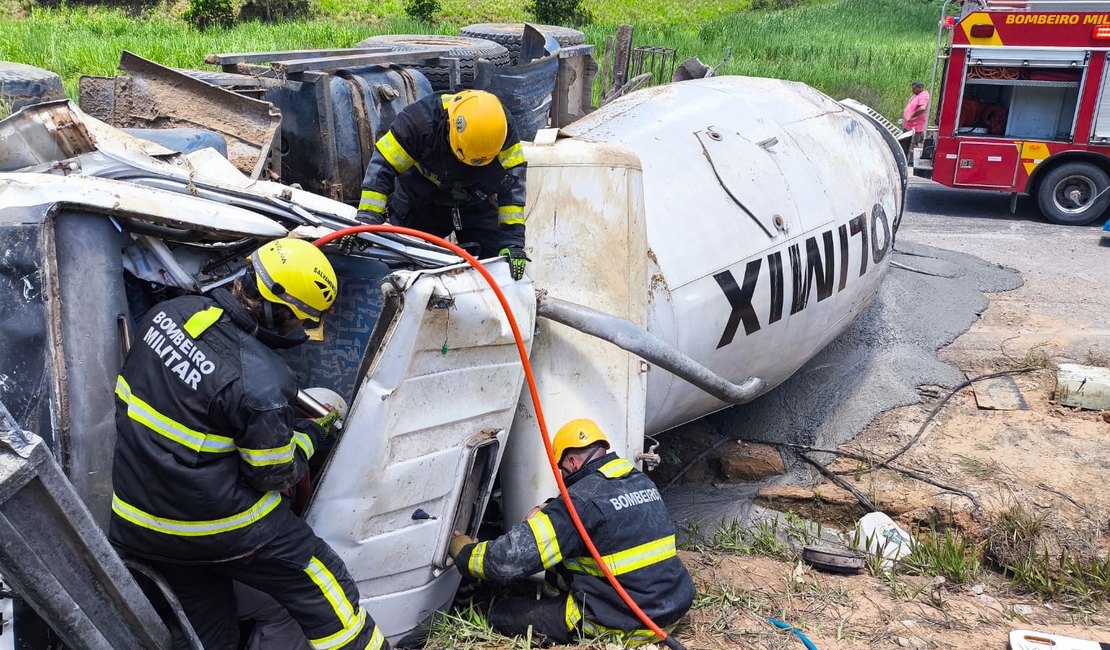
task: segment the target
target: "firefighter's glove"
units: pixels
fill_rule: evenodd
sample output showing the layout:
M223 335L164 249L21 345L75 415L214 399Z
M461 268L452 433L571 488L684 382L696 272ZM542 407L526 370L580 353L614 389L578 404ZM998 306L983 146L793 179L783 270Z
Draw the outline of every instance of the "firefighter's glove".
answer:
M357 214L357 220L363 224L372 225L383 225L386 221L386 217L385 213L374 212L370 211L359 211Z
M340 413L338 409L331 409L327 415L313 420L324 432L326 436L334 433L335 425L340 418Z
M461 552L463 548L471 544L477 543L477 540L467 535L461 534L457 534L452 539L449 545L449 554L452 559L456 559Z
M526 265L529 259L525 254L523 248L516 246L509 246L500 250L499 255L506 257L509 263L512 279L517 282L523 278Z

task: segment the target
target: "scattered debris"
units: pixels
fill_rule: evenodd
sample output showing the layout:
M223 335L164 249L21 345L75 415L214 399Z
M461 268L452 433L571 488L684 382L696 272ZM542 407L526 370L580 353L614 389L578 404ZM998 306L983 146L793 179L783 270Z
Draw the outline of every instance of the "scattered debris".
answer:
M1066 406L1072 406L1090 410L1099 410L1110 409L1110 369L1093 366L1086 366L1075 364L1060 364L1055 395L1056 402Z
M1040 369L1040 367L1028 366L1021 368L986 374L967 379L949 392L929 413L912 439L884 460L881 464L886 464L895 460L915 445L924 436L926 429L930 423L949 400L962 389L979 381L1005 376L1030 372Z
M1107 646L1098 642L1027 630L1016 630L1011 632L1009 640L1012 650L1040 650L1044 648L1061 648L1065 650L1099 650Z
M984 380L974 385L973 390L978 407L985 410L1027 410L1028 406L1012 376L1005 375L1000 377Z
M859 552L852 549L837 547L829 545L808 545L803 548L802 558L808 564L819 570L837 573L855 573L863 569L866 563L866 556Z
M817 470L829 480L843 489L851 493L865 510L867 512L878 510L869 499L846 481L829 470L821 463L813 459L802 452L795 449L794 451L797 456L809 464Z
M938 487L946 491L966 497L973 503L975 510L981 509L981 504L975 495L935 480L920 473L887 464L889 460L885 461L854 453L840 450L826 449L783 443L782 446L798 451L806 451L831 454L869 463L874 466L867 471L876 468L883 468L903 474L909 477ZM850 473L863 473L859 470L854 470ZM845 474L849 472L835 472L835 474ZM839 482L833 481L839 486Z
M124 51L121 55L119 67L123 74L109 78L85 76L81 82L81 106L90 115L119 128L146 129L184 128L201 129L217 133L226 140L229 161L252 179L275 179L282 168L280 149L282 112L271 103L230 91Z
M893 567L895 562L907 556L913 551L914 541L910 534L903 529L888 516L880 512L872 512L859 519L853 541L857 549L866 552L873 556L882 558L881 565L883 569L888 570Z
M816 650L816 646L799 630L789 624L777 619L771 618L767 618L768 622L777 628L790 632L796 636L808 649Z

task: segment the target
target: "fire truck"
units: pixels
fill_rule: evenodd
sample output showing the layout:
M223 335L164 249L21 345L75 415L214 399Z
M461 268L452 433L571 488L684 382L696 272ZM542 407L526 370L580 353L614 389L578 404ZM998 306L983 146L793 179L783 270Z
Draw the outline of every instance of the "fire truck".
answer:
M1013 213L1019 193L1034 196L1045 219L1056 224L1085 225L1105 216L1110 203L1110 91L1107 80L1110 49L1110 2L1083 0L947 0L944 7L937 37L937 55L932 76L931 96L937 108L927 130L924 146L914 152L914 174L951 187L1010 192Z

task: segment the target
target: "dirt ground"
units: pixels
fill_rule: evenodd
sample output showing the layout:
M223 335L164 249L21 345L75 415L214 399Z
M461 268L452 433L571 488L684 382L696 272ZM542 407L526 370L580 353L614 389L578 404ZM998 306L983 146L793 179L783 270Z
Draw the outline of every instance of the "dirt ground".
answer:
M1031 614L1016 614L1013 608L1030 604L1030 600L1009 592L1001 585L989 583L956 589L935 586L928 577L901 577L895 582L867 575L839 576L760 557L724 556L689 552L683 555L701 588L701 602L675 634L689 650L723 648L801 648L798 639L767 624L766 617L779 618L802 630L818 649L911 648L1005 648L1010 629L1048 630L1056 634L1110 643L1105 614L1066 613L1057 608L1034 603Z
M1009 630L1028 629L1110 643L1110 607L1074 607L1066 602L1045 602L1004 580L997 572L987 570L969 585L935 584L933 577L896 574L892 579L862 573L848 576L822 573L808 566L759 556L706 551L682 554L699 587L699 602L677 635L688 648L801 648L799 640L768 625L766 617L777 617L801 629L818 648L1005 648ZM1058 539L1095 545L1104 554L1110 542L1110 510L1099 486L1110 482L1110 427L1100 414L1059 407L1051 401L1055 371L1046 369L1018 377L1017 384L1030 409L1011 411L979 410L971 390L965 389L948 403L920 441L898 461L901 467L921 472L979 497L983 509L976 511L968 499L886 470L844 478L908 530L952 529L977 539L996 513L1018 502L1044 518L1048 527ZM892 410L877 418L865 432L841 449L877 456L892 453L912 437L938 398L925 398L922 404ZM817 487L823 498L815 500L799 490L800 500L761 500L764 505L794 512L844 530L864 512L849 494L823 481ZM840 459L828 466L833 470L861 470L856 461Z

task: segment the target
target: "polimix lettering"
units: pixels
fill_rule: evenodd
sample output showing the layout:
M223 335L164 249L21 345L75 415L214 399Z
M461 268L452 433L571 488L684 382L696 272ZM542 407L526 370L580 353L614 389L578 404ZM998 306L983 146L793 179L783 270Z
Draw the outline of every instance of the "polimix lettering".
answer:
M790 244L786 249L792 281L791 315L801 312L809 305L812 292L816 286L816 303L833 296L835 278L837 294L847 288L849 252L852 238L859 236L860 263L857 278L867 273L869 262L877 266L885 257L890 247L891 235L889 221L883 205L875 204L870 213L860 213L846 223L805 239L803 243ZM761 277L763 258L746 262L743 281L738 284L730 269L713 275L732 308L717 349L732 343L741 322L747 337L763 328L752 300ZM781 320L784 298L782 249L767 255L770 295L767 324ZM805 252L804 261L802 255L803 245Z
M789 252L794 282L791 315L801 312L808 303L811 289L815 280L817 287L818 302L832 295L834 262L832 230L822 233L824 256L819 252L816 237L807 238L805 242L806 250L805 276L803 280L799 245L795 244L789 247Z
M740 321L744 323L746 336L760 329L760 325L751 301L758 279L762 262L761 258L748 262L745 271L743 288L738 287L730 271L717 274L714 277L724 292L732 307L728 322L718 348L731 342ZM779 270L781 275L781 262Z

